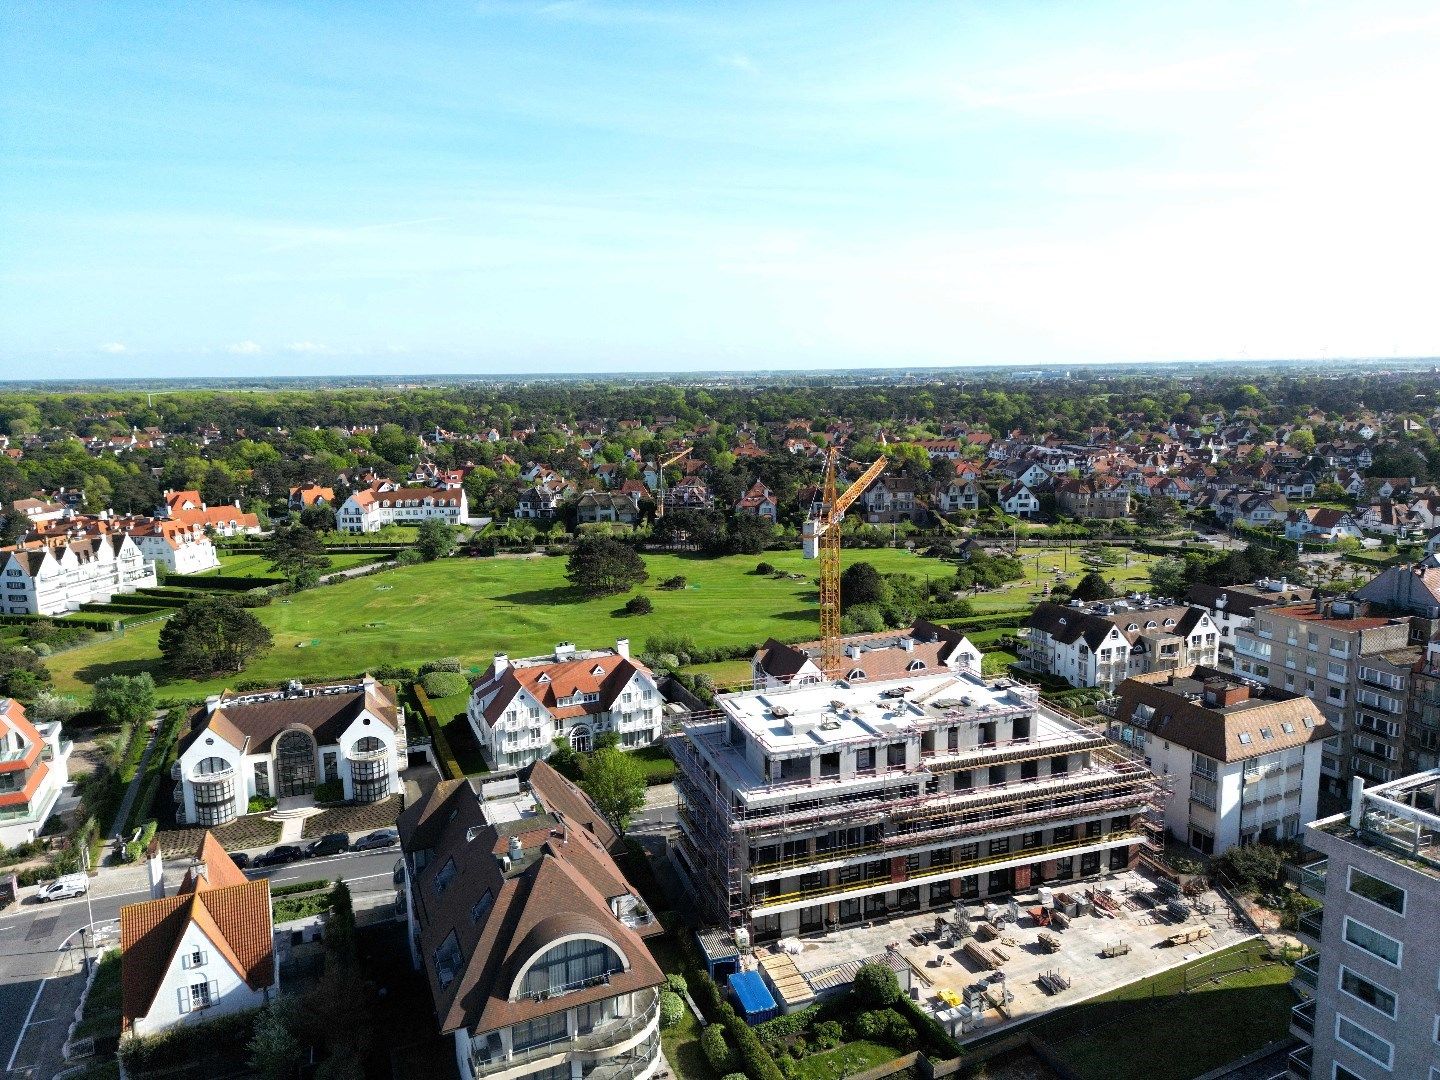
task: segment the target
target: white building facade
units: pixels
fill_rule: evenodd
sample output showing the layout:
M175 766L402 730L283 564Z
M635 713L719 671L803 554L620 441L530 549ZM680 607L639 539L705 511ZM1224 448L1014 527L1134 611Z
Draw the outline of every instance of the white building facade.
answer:
M62 544L29 544L0 552L0 611L6 614L61 615L80 609L81 604L109 602L114 596L157 585L155 567L132 537L123 535L79 539Z

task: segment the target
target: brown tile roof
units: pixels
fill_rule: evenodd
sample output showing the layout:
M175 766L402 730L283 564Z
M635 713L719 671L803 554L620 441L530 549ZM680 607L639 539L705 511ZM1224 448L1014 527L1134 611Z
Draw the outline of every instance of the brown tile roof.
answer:
M602 656L520 666L510 664L497 676L494 666L474 684L477 690L495 688L495 692L485 710L486 718L493 723L502 714L522 686L555 717L568 717L609 710L618 695L636 673L650 674L648 668L634 660L611 653ZM578 693L599 693L598 701L583 704L560 706L559 701Z
M392 729L398 728L398 712L394 689L373 681L366 689L333 694L320 693L325 687L309 687L297 695L288 695L265 701L246 701L252 694L241 695L239 699L222 700L214 710L207 712L208 705L192 714L189 731L181 741L180 754L184 753L202 733L208 732L251 754L267 752L271 741L287 728L298 726L310 729L319 745L334 743L340 734L366 709Z
M188 869L179 889L180 893L198 892L244 884L249 880L210 831L207 828L195 857L195 864Z
M120 941L122 953L122 1030L128 1030L134 1019L148 1014L188 926L194 922L222 956L253 990L271 986L275 980L269 880L264 878L236 885L192 892L126 906L120 909Z
M525 776L533 792L547 810L562 816L569 822L578 824L594 835L605 850L614 853L620 847L620 837L585 792L569 781L543 760L538 760L530 766Z
M1326 611L1317 612L1313 605L1294 605L1270 609L1267 613L1300 621L1324 623L1342 630L1362 630L1373 629L1387 625L1395 620L1383 617L1362 616L1358 617L1333 617Z

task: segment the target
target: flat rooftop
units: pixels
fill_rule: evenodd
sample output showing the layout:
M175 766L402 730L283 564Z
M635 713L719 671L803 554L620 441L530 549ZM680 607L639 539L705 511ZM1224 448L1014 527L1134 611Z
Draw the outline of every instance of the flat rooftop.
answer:
M871 682L817 683L772 690L747 691L718 696L716 706L772 754L819 749L846 742L901 737L940 721L984 722L987 718L1033 711L1038 707L1038 691L1004 678L987 683L968 673L942 673Z
M1429 770L1352 793L1351 812L1314 822L1310 827L1359 845L1427 875L1440 878L1440 770Z

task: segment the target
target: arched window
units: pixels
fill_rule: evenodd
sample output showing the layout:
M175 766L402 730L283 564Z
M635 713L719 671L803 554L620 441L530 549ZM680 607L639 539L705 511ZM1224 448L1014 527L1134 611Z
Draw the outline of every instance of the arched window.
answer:
M293 730L284 733L276 741L276 755L279 797L288 797L309 794L314 788L316 781L315 749L313 740L307 731Z
M580 937L565 941L546 950L526 970L520 989L520 997L541 994L551 995L595 984L625 969L623 958L610 944L597 938Z
M572 728L569 737L571 748L578 752L590 752L592 748L592 730L588 725L580 724Z
M354 752L362 754L367 754L382 751L386 748L383 741L374 736L365 736L355 742L354 747Z
M850 681L862 680L866 677L864 671L858 668L854 668L848 673L847 678Z
M917 659L910 662L907 667L907 671L915 671L924 669L926 667L926 663L922 660Z
M203 759L195 766L194 773L197 777L225 773L232 769L231 763L221 757L212 756Z

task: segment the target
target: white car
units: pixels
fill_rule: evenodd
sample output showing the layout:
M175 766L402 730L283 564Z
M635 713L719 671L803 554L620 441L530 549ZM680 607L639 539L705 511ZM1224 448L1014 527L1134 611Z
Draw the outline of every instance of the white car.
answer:
M36 896L37 902L57 901L82 896L88 892L88 876L82 872L63 876L43 887Z

